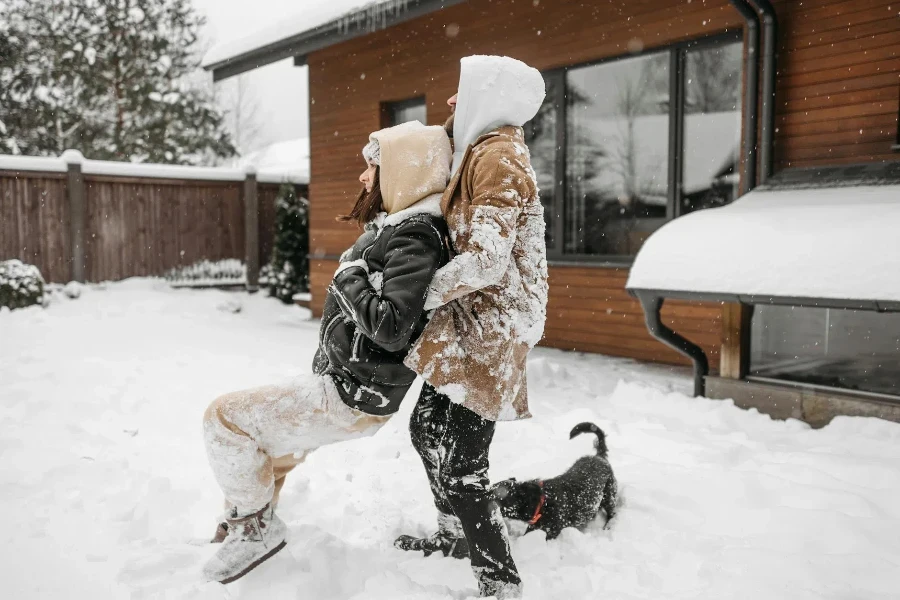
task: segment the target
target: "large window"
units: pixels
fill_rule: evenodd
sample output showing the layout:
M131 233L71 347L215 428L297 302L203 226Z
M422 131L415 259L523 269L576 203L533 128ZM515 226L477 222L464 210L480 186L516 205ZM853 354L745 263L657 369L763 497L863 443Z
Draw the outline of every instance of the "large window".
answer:
M882 313L855 310L759 305L754 308L751 330L751 359L750 370L752 375L803 383L861 391L900 396L900 313Z
M557 259L629 262L649 235L668 220L697 209L726 204L736 198L738 145L740 141L742 43L737 35L692 42L640 55L546 73L548 91L545 103L526 131L547 217L548 255Z

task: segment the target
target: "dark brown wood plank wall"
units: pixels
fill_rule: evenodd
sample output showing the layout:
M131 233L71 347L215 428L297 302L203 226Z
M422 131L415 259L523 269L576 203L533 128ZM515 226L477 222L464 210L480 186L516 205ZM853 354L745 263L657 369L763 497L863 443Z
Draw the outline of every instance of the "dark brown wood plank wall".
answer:
M897 136L898 103L900 99L900 16L897 2L890 0L775 0L780 25L777 94L776 168L898 160L900 155L890 150Z
M233 182L125 180L87 175L86 180L87 228L86 278L92 281L115 280L133 276L161 275L170 268L204 259L242 258L244 254L242 184Z
M38 267L47 281L68 281L71 277L71 261L66 174L31 172L0 172L0 260L16 258Z

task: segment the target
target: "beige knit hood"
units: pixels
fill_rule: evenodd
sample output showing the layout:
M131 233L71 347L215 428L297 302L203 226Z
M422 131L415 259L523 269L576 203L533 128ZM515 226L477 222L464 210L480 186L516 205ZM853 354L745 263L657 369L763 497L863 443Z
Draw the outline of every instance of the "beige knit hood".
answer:
M378 142L380 155L380 184L385 212L390 215L410 207L428 196L443 192L449 180L452 151L448 135L441 126L424 126L416 120L372 133L370 139Z

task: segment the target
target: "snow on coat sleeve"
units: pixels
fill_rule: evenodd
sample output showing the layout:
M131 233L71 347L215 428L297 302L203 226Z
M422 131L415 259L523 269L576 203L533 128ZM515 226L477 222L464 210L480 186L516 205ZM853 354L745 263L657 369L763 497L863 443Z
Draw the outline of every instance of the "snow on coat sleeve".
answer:
M336 274L331 286L343 312L354 321L365 336L386 350L396 352L405 348L424 309L429 284L443 257L443 243L441 235L433 225L427 222L411 220L398 225L387 244L386 256L380 293L372 287L367 269L360 266L354 266L341 270Z
M475 158L480 164L473 165L474 178L470 211L468 250L459 254L437 272L430 288L426 310L432 309L483 288L498 284L508 270L516 237L516 225L524 200L530 192L527 183L530 177L515 160L511 160L502 148L488 150L482 156Z

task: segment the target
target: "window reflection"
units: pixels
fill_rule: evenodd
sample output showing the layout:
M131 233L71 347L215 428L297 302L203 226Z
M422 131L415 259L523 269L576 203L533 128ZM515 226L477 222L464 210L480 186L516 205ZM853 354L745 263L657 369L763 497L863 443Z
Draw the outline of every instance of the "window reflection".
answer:
M424 97L391 103L389 104L390 124L392 126L411 121L418 121L423 124L427 124L426 105Z
M739 174L738 162L741 130L741 89L742 45L738 43L697 48L687 51L685 59L685 102L683 171L681 215L700 209L722 206L734 200L738 196Z
M578 254L634 255L645 239L665 222L668 191L668 120L669 52L653 54L569 70L567 74L567 172L564 252Z
M531 154L531 163L536 173L546 224L545 240L549 249L555 247L554 226L558 217L553 209L555 197L557 144L557 79L548 78L546 82L546 94L544 102L537 114L525 127L525 138Z
M900 396L900 314L850 310L759 305L754 308L751 331L751 374L819 385Z

